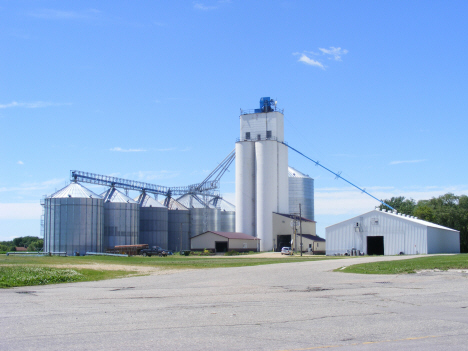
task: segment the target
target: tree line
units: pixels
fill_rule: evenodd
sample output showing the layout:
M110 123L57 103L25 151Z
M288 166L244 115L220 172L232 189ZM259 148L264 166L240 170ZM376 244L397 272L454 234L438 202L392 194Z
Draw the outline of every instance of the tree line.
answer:
M28 249L28 251L40 251L43 247L43 239L35 236L27 236L23 237L16 238L10 241L0 241L0 252L16 251L16 247L24 247Z
M420 219L453 229L460 231L460 251L464 253L468 253L468 196L464 195L457 196L451 193L447 193L436 198L434 197L429 200L420 200L416 202L414 199L407 199L402 196L398 197L394 197L382 201L394 208L400 213L414 216ZM380 209L387 209L385 205L380 205Z

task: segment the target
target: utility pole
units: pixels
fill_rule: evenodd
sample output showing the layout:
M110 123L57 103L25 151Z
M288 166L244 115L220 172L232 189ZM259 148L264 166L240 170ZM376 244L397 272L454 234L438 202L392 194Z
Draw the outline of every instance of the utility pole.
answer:
M302 218L301 209L301 205L299 202L299 209L300 225L300 246L301 254L300 254L302 258L303 245L302 238Z
M294 218L294 253L298 252L297 251L297 216L295 213Z

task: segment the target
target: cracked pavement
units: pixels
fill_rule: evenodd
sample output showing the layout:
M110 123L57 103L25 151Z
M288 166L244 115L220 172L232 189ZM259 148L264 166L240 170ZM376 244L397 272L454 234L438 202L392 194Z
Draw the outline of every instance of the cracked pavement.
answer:
M393 350L397 348L408 350L459 350L468 349L468 274L464 272L428 272L404 275L362 275L333 272L333 269L346 265L381 260L406 259L410 256L393 256L278 264L251 267L223 268L175 272L171 274L143 276L104 281L4 289L0 291L1 316L0 320L1 350L124 349L135 347L142 349L181 350L299 350L326 348L336 348L342 350Z

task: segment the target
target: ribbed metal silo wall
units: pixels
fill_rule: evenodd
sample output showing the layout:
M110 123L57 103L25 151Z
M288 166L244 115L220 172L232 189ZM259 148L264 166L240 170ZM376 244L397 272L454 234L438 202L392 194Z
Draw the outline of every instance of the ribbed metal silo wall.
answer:
M139 214L140 208L138 203L120 203L106 202L104 205L104 250L119 245L133 245L138 244L139 234Z
M236 212L234 211L221 211L220 215L221 217L221 226L220 231L225 232L235 232L235 228Z
M155 246L159 246L163 248L168 248L168 209L160 207L140 207L140 219L139 244L148 244L150 247Z
M220 231L221 227L221 218L219 209L207 208L190 208L190 237L192 237L207 231Z
M44 235L46 252L66 252L68 256L77 253L84 255L87 251L94 252L102 252L102 248L104 215L102 199L60 198L49 198L45 200Z
M173 251L188 250L190 249L190 238L189 234L190 226L190 212L187 210L168 210L168 249Z
M265 140L255 142L256 160L256 174L257 176L256 181L257 215L257 236L260 240L260 251L269 251L273 249L273 242L272 213L278 211L278 159L277 154L278 150L276 141Z
M289 213L299 213L299 204L301 204L301 210L302 216L310 220L314 220L314 181L312 178L294 177L289 177Z
M235 231L244 233L249 235L256 236L256 193L255 170L255 142L251 141L245 141L236 143L235 176L236 182L236 218Z

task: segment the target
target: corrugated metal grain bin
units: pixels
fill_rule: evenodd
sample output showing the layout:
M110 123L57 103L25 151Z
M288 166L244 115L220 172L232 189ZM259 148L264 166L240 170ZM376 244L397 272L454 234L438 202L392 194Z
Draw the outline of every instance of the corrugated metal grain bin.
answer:
M65 187L44 200L44 251L52 253L57 252L66 252L68 256L77 254L84 255L87 251L98 252L103 252L104 215L103 202L101 197L78 183L74 182Z
M139 244L147 244L151 247L155 246L159 246L163 248L168 248L168 209L146 193L142 193L137 197L134 200L140 204L140 219L139 240Z
M234 205L220 197L216 197L209 201L210 206L220 209L220 232L235 232L236 210Z
M104 206L104 250L119 245L133 245L138 244L139 236L139 213L140 207L138 203L129 197L114 188L110 188L100 196L103 196Z
M186 250L190 250L190 238L189 234L190 222L190 211L184 206L173 199L170 199L168 207L168 249L175 251Z
M288 167L289 185L289 213L294 213L299 214L299 204L301 204L301 209L302 217L312 220L314 220L314 179L306 175L291 167Z
M221 221L220 210L206 203L196 195L186 194L176 200L190 210L190 237L197 235L210 230L213 231L219 231L221 226Z

